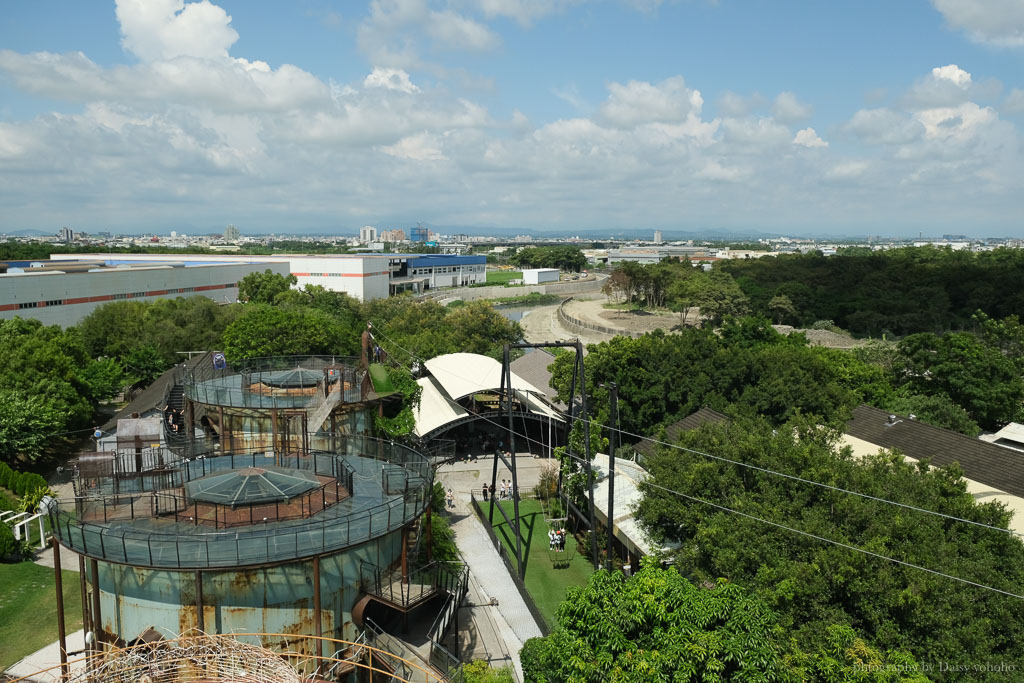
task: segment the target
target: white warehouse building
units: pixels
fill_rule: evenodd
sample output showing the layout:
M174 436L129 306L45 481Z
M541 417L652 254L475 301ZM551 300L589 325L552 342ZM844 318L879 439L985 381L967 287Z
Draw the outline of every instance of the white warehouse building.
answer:
M212 261L170 260L165 254L161 259L142 263L119 259L92 258L61 261L13 261L0 264L0 318L7 319L17 317L38 319L46 325L70 326L76 324L98 307L112 301L131 299L151 300L184 296L204 295L218 302L227 303L235 302L238 297L238 284L246 275L267 270L281 274L288 274L288 263L281 260L256 263Z
M433 288L459 286L486 282L486 256L474 256L404 254L339 254L309 255L287 254L268 256L238 255L187 255L189 262L233 262L258 264L287 263L285 272L296 276L297 286L318 285L328 290L343 292L361 301L387 297L392 294L404 291L419 293ZM166 255L150 254L117 254L119 261L143 262L166 261ZM53 254L51 260L92 258L101 259L105 257L97 255Z

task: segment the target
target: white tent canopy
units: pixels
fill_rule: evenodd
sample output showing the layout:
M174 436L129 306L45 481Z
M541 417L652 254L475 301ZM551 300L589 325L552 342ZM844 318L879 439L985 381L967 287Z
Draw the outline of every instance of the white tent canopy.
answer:
M497 360L483 355L467 353L454 353L436 357L425 362L426 368L445 390L451 398L457 400L474 393L497 390L501 387L501 379L502 365ZM512 372L512 385L515 389L543 396L544 392Z
M468 414L466 410L446 397L443 390L432 377L424 377L416 381L422 388L420 402L415 412L415 432L418 436L422 436L442 426L458 419Z

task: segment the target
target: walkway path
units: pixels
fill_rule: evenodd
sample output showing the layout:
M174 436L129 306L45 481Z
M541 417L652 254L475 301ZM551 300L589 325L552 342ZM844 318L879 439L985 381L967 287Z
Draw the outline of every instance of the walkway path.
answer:
M480 461L447 465L439 469L438 476L446 488L451 487L455 495L455 509L451 511L456 542L470 570L470 594L468 604L460 614L460 624L471 623L466 632L466 642L461 644L463 660L486 659L498 667L508 663L513 664L519 681L524 680L518 653L526 639L543 635L511 579L505 565L471 506L469 489L480 489L485 477L489 478L494 461L488 458ZM516 459L521 489L525 490L535 485L543 460L520 454ZM508 478L507 470L501 469L497 478Z

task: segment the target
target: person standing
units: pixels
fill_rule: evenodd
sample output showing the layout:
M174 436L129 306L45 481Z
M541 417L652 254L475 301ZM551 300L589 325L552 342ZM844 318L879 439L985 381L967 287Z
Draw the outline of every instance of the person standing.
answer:
M485 482L483 485L482 492L483 500L486 501L488 500L488 486Z

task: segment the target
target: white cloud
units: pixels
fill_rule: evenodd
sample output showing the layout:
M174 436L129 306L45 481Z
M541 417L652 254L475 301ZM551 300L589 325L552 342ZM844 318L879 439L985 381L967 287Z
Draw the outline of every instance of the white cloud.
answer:
M870 165L867 161L859 160L851 161L842 162L833 166L827 170L824 177L830 180L838 180L842 181L856 179L864 176L870 167Z
M924 126L906 115L888 108L858 110L844 128L865 143L871 145L893 145L906 144L923 137L924 133Z
M926 137L942 139L971 136L975 134L979 128L991 123L998 118L994 110L988 107L981 107L971 101L956 107L936 108L915 112L914 118L924 126Z
M489 18L500 17L510 18L525 26L530 25L536 20L549 14L560 11L573 4L577 4L584 0L467 0L467 4L473 5Z
M980 86L974 83L971 74L954 63L945 66L933 68L929 74L915 82L904 97L903 102L909 109L919 109L954 106L967 102L975 95L986 95L991 85Z
M820 138L817 134L814 128L808 127L797 132L792 141L795 144L811 148L819 148L828 147L828 143Z
M1024 3L1019 0L932 0L932 4L941 12L949 26L953 29L965 31L971 39L977 42L1009 47L1024 47Z
M165 60L181 56L204 58L224 58L239 36L230 26L231 18L222 8L204 0L186 3L182 0L116 0L116 15L121 26L123 47L144 61Z
M955 63L941 67L937 67L933 68L931 73L934 79L948 81L965 90L970 86L972 78L970 73L960 68Z
M382 147L383 151L391 156L418 161L439 161L447 158L441 150L439 141L436 136L427 134L419 134L403 138L393 145Z
M658 122L674 123L682 121L691 116L699 116L703 105L703 99L699 91L687 88L682 76L675 76L656 84L640 81L631 81L625 84L611 82L608 86L610 93L608 99L600 106L600 118L613 126L628 128L647 123Z
M400 69L375 67L371 73L365 77L363 83L364 87L371 88L383 88L403 92L408 94L419 92L419 88L411 82L409 74Z
M427 28L428 33L438 43L447 47L475 51L482 51L492 49L498 46L502 42L498 36L484 25L451 10L430 12Z
M772 109L773 116L778 121L782 123L789 124L809 119L813 112L811 107L800 102L792 92L782 92L775 98Z
M578 88L574 83L561 88L552 88L551 93L571 106L579 113L583 113L588 112L591 108L589 104L580 94Z
M727 90L720 95L717 101L717 105L719 110L723 116L737 118L746 116L765 106L765 101L763 97L757 94L745 97L734 92Z
M712 159L707 161L701 169L696 172L696 177L715 181L734 182L739 182L750 175L750 170L737 167L726 167L717 161Z
M1010 113L1019 113L1024 112L1024 89L1014 88L1006 97L1000 107L1001 110Z
M569 85L556 93L577 106L568 118L530 120L511 104L493 115L475 97L482 91L451 70L444 74L417 57L418 52L488 44L482 16L528 22L544 16L542 2L490 0L376 0L358 35L381 37L382 54L397 61L375 61L372 72L345 82L323 81L297 67L233 58L229 17L210 3L162 4L164 25L204 4L211 39L159 38L158 21L122 29L125 36L157 35L158 49L135 65L103 67L82 54L0 52L0 75L9 86L33 96L63 99L67 113L17 120L7 113L0 125L0 229L70 224L69 215L81 229L216 227L228 223L282 231L330 227L343 233L364 224L427 220L444 225L542 227L634 227L639 222L671 229L694 225L839 226L845 211L851 227L863 229L864 206L894 220L947 222L969 207L990 222L1021 214L1024 173L1016 127L996 114L978 94L980 76L951 65L923 74L928 97L911 87L888 98L893 107L855 112L846 124L828 129L843 142L843 158L812 127L786 124L811 114L811 106L786 92L773 100L724 92L715 119L705 118L703 95L678 76L658 82L638 80L609 83L606 99L591 106ZM452 33L428 30L438 13L452 12ZM1024 106L1024 95L1015 90L1001 103L1002 111Z
M750 152L767 147L777 147L791 143L791 135L789 129L770 118L764 117L763 118L723 119L721 126L723 133L723 141L737 145Z

